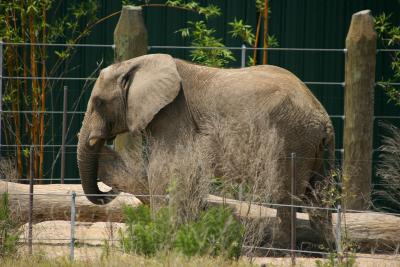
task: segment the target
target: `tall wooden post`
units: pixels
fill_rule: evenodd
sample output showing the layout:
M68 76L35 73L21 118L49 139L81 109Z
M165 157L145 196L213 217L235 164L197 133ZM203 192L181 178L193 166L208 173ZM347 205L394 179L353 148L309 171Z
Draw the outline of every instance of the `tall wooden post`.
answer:
M142 11L141 7L131 6L123 6L121 14L114 32L115 56L115 61L119 62L147 54L148 46L148 37L147 32L142 15ZM124 149L133 149L141 144L142 140L141 136L133 136L129 133L125 133L117 136L114 143L116 151L120 151Z
M372 168L373 136L374 96L375 76L376 54L376 40L377 36L374 27L373 17L368 9L357 13L353 14L348 34L346 40L346 46L347 50L345 72L345 95L344 112L345 116L344 133L343 190L344 193L345 207L349 209L364 209L368 208L370 201Z

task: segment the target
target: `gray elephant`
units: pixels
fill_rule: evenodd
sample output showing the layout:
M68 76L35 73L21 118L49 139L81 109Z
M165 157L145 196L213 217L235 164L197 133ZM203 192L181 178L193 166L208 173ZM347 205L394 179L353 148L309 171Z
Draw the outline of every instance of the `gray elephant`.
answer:
M84 192L89 195L87 199L96 204L104 204L113 199L107 196L97 187L99 156L106 141L114 138L119 134L130 131L133 135L147 130L155 140L163 140L173 148L184 131L190 131L200 135L211 114L217 114L223 117L239 117L242 112L253 113L262 118L258 123L268 120L273 123L284 143L283 157L290 157L291 152L295 152L298 158L305 159L298 163L296 187L298 195L304 194L309 186L328 177L323 159L326 151L330 160L334 159L334 133L331 121L326 111L305 85L294 75L288 71L278 67L267 65L236 69L219 69L197 65L162 54L153 54L139 57L110 66L102 70L93 88L79 137L78 148L78 164ZM279 225L274 232L275 238L287 245L290 240L290 220L288 208L278 208ZM290 160L285 160L280 166L281 179L284 193L274 197L276 203L290 204ZM324 236L331 235L331 213L310 212L311 225ZM320 206L324 203L315 203Z

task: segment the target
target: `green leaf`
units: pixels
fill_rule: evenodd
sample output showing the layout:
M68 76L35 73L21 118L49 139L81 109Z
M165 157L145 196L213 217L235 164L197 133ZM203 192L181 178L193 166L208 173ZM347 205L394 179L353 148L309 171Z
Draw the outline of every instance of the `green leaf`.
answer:
M183 6L188 9L194 10L199 7L199 3L195 2L196 1L192 1L188 3Z
M251 26L246 24L245 25L242 19L238 20L235 18L233 22L228 23L232 28L231 32L230 30L229 32L233 38L240 38L243 42L253 46L255 41L255 35L253 34L253 30Z
M168 0L167 2L166 0L166 5L173 7L180 6L182 6L182 1L180 0Z
M29 148L24 148L23 150L23 154L25 158L29 158L30 152Z

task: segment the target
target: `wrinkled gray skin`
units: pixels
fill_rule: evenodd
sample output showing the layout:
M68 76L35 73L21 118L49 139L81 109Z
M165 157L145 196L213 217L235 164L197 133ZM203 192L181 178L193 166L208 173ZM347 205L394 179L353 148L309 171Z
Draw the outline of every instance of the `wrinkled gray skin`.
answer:
M143 56L112 65L102 70L92 92L80 133L78 147L78 163L83 189L86 194L101 194L96 196L88 196L89 200L96 204L104 204L113 199L102 196L97 184L99 152L103 149L106 140L114 138L117 134L125 132L138 133L142 131L149 131L153 138L166 141L172 148L185 130L201 133L201 129L210 114L217 114L223 116L235 116L245 112L253 112L270 120L277 129L284 142L284 155L290 157L291 152L295 152L298 158L307 158L298 162L296 188L298 195L305 193L308 184L322 179L324 171L323 161L324 149L328 150L330 159L334 158L334 136L332 124L326 111L305 85L298 78L288 71L274 66L258 66L240 69L219 69L196 65L161 54ZM278 215L280 222L274 233L274 238L287 246L290 239L289 208L279 208ZM312 226L324 236L330 236L331 217L329 213L311 212L310 217ZM284 189L290 191L290 161L286 160L280 165ZM290 194L281 194L274 197L274 202L290 204Z

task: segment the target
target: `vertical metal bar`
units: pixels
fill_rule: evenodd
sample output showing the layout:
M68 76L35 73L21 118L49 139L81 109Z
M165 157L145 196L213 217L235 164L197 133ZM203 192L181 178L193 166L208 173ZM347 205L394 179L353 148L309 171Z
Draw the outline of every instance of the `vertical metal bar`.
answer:
M337 207L337 214L336 231L336 242L337 254L339 255L339 259L341 257L342 253L342 246L341 241L342 243L341 232L341 221L342 209L340 203Z
M246 63L246 46L244 43L241 48L241 68L244 68Z
M239 191L238 194L239 194L238 198L239 196L239 201L242 201L243 199L243 182L239 184L239 189L238 187Z
M296 249L296 208L294 207L295 203L294 202L294 198L296 194L296 153L291 153L291 258L292 266L295 266L296 262L296 255L294 250Z
M67 109L68 101L67 103L68 91L68 87L64 85L63 107L63 116L62 135L61 154L61 184L64 184L65 170L65 143L66 139L67 123Z
M76 192L74 191L72 191L71 198L71 220L70 218L71 224L71 234L70 245L70 260L73 261L74 259L74 253L75 235L75 226L76 208Z
M2 108L2 100L3 102L2 93L2 87L3 69L3 42L1 38L0 41L0 156L1 158L1 153L2 135L2 115L3 117Z
M34 153L35 151L33 146L31 146L30 149L30 175L29 194L29 206L28 225L28 244L29 254L32 254L32 231L33 213L33 195L34 189L34 166L33 168L34 162Z

